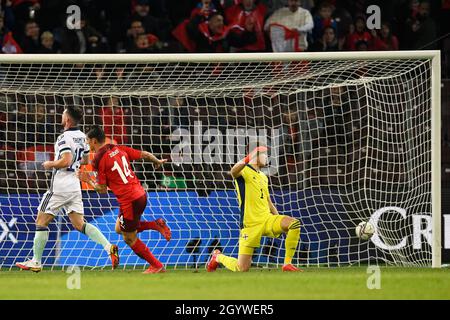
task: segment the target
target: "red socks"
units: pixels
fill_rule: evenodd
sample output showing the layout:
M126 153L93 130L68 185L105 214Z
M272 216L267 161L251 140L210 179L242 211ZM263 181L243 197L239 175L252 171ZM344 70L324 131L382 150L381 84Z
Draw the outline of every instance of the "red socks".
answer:
M137 229L138 234L139 233L145 230L149 230L149 229L153 230L157 230L158 227L155 221L141 221Z
M131 248L139 257L145 260L152 266L156 268L158 268L162 267L162 263L157 259L156 259L145 244L138 238L135 243Z

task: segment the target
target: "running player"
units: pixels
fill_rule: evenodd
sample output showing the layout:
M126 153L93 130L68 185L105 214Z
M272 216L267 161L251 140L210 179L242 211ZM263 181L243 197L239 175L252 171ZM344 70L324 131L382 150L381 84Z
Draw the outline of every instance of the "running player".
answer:
M97 182L92 181L88 172L80 172L79 175L80 180L90 184L94 189L100 193L106 193L108 186L116 196L120 206L119 216L116 223L116 232L122 235L125 242L139 257L147 261L151 266L143 273L156 273L165 272L163 264L155 258L147 246L137 237L137 233L149 229L157 230L169 241L171 237L171 232L163 219L158 219L154 221L139 221L147 204L147 195L135 173L132 171L130 161L141 159L149 160L154 163L156 169L165 163L166 159L159 160L151 153L134 149L126 146L109 144L105 143L105 134L102 128L98 126L93 126L87 134L87 140L91 150L95 151L96 155L93 162L93 167L97 174Z

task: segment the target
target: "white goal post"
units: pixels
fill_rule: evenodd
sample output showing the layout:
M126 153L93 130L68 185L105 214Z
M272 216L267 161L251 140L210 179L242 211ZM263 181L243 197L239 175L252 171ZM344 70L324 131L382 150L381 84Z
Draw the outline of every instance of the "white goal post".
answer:
M200 267L215 247L223 248L227 254L236 255L240 214L231 178L227 173L233 163L244 156L249 143L257 138L269 144L270 165L267 171L273 200L281 213L297 217L302 221L301 239L293 262L306 266L336 266L384 263L391 265L441 267L441 68L439 51L391 51L385 52L268 53L210 54L118 54L0 55L0 159L0 269L11 269L15 263L31 255L37 205L52 176L38 164L52 157L53 144L60 131L60 116L65 104L80 105L84 112L83 131L93 124L101 124L108 128L107 134L114 141L150 151L171 160L162 172L140 162L135 163L134 169L149 194L149 204L142 219L164 218L173 230L173 239L168 243L153 231L139 234L159 259L175 268ZM53 225L43 263L51 268L72 265L100 268L109 265L105 253L83 235L73 231L63 211ZM144 268L144 261L134 256L114 232L114 223L118 207L113 195L100 196L90 189L83 192L87 220L99 227L111 241L120 243L123 268ZM256 266L267 267L281 264L284 253L283 239L264 238L253 259ZM354 235L354 228L360 221L372 221L376 226L375 236L369 241L361 241Z

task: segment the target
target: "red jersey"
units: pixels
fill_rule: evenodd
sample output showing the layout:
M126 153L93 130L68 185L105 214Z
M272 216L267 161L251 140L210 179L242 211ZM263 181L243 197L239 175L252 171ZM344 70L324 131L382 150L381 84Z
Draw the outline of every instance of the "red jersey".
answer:
M136 160L141 158L141 151L128 147L119 145L107 144L99 149L93 161L93 168L98 172L97 179L98 184L107 185L117 197L119 204L126 204L139 198L145 194L145 191L141 185L139 180L131 168L130 161Z
M372 37L370 33L366 31L359 33L355 31L353 34L348 35L347 42L347 48L352 51L356 50L356 46L359 41L363 41L367 43L369 51L370 50L372 50Z

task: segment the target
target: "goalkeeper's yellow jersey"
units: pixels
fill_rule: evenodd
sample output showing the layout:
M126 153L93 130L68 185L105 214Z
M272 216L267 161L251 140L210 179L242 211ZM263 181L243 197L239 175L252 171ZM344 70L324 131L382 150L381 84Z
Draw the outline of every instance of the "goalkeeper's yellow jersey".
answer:
M264 223L271 214L268 201L269 197L268 182L268 178L262 171L258 171L249 165L246 165L241 172L241 176L235 179L235 184L237 192L241 216L240 218L241 228L245 228L252 227L259 224Z

